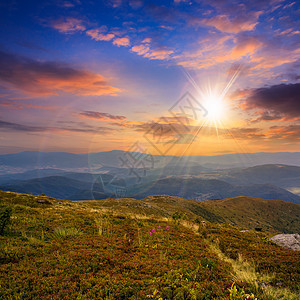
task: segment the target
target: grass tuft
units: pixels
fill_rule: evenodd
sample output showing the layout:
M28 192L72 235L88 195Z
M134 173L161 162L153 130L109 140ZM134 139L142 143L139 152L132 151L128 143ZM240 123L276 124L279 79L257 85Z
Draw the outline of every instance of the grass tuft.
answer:
M78 236L82 234L82 232L78 229L74 227L67 228L63 227L58 227L54 229L54 236L58 237L59 238L73 236Z

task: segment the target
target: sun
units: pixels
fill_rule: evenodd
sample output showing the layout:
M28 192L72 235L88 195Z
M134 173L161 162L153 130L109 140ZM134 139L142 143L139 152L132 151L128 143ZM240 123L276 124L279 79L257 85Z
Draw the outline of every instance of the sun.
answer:
M204 101L204 107L206 108L207 112L207 116L210 121L215 121L213 122L220 121L224 118L225 112L225 106L222 97L215 93L211 93L207 95L206 94Z

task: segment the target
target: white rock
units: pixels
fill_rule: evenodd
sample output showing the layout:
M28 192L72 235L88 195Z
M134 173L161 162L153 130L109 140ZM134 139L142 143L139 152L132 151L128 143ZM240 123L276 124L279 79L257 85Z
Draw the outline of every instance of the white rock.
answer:
M275 236L274 236L271 238L270 239L272 242L284 248L288 248L294 250L300 250L300 235L298 234L279 234Z

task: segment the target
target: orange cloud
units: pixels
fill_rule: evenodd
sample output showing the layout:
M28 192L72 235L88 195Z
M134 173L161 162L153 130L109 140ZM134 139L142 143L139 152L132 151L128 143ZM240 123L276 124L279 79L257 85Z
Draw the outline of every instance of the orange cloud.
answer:
M149 53L150 49L148 45L136 45L138 46L133 46L131 49L131 51L135 52L139 55L145 55L148 51Z
M262 43L255 38L253 37L245 37L239 40L238 38L236 46L233 49L231 55L231 59L237 59L243 56L248 55L255 53L262 44Z
M65 17L67 18L63 18L56 20L52 21L50 24L51 27L57 30L62 33L68 34L72 34L79 31L84 31L86 28L82 20L76 18L70 17Z
M270 53L269 52L269 56L261 55L263 56L257 56L255 57L250 61L255 64L254 65L252 68L253 70L257 70L268 69L276 67L282 65L286 63L291 63L296 61L299 59L295 56L294 55L293 57L291 52L288 56L279 56L273 55Z
M212 26L223 32L230 33L238 33L244 31L252 31L258 23L257 21L259 16L262 12L258 11L258 12L253 13L244 18L238 17L230 19L228 15L219 15L212 18L199 21L198 20L198 24L200 22L207 25Z
M300 141L300 125L289 125L287 126L274 126L270 127L270 131L268 132L267 133L270 139L286 140L295 141Z
M174 52L173 50L169 50L164 48L156 49L151 49L150 46L151 38L146 38L141 42L142 44L134 46L131 49L131 51L137 53L137 54L150 59L154 59L161 60L170 59L171 54L175 53Z
M171 54L175 53L174 52L173 50L162 49L158 49L156 50L152 50L152 51L145 54L144 57L146 57L150 59L154 59L161 60L169 59Z
M121 90L117 88L109 85L106 78L99 74L84 70L74 68L66 64L54 62L40 62L10 54L0 52L0 68L2 71L0 74L0 81L8 85L8 88L14 87L28 94L35 95L58 95L58 93L63 92L86 96L93 95L115 95Z
M93 29L86 31L86 34L92 38L93 39L97 41L108 41L112 40L115 36L115 35L111 33L106 33L108 34L103 33L103 28L99 28L97 29Z
M223 62L229 59L231 50L230 46L228 44L229 41L232 41L232 38L228 36L210 35L212 36L204 40L199 43L199 48L193 51L187 51L175 57L177 64L181 65L188 68L195 68L200 69L209 67L214 65L217 63Z
M125 37L121 38L116 38L113 40L113 44L119 46L117 47L123 46L128 47L126 46L130 46L130 42L129 38Z
M151 43L152 38L151 40L151 38L146 38L141 42L143 43L147 43L147 44Z

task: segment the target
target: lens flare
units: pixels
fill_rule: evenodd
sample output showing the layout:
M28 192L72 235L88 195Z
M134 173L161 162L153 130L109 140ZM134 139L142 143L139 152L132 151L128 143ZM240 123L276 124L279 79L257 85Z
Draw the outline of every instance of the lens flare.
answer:
M199 102L204 104L203 105L207 112L207 117L200 122L198 122L198 128L195 133L194 133L190 143L187 146L182 155L185 155L200 133L204 129L210 128L214 127L216 132L217 137L219 140L219 128L226 131L227 130L224 125L224 119L228 119L228 112L226 108L226 100L228 92L238 77L242 68L240 64L231 68L229 73L227 75L227 80L222 82L223 81L214 80L214 85L212 86L209 81L208 84L200 87L186 69L184 73L189 82L194 88L197 92L199 96Z
M223 100L220 95L219 95L216 93L211 93L205 97L204 102L204 106L207 110L208 113L207 116L210 121L215 121L213 122L221 121L225 114L225 106Z

